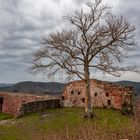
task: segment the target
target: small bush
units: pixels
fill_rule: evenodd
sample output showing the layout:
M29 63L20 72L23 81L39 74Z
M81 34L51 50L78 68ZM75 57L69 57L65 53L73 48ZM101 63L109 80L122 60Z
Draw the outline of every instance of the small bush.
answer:
M133 108L134 107L126 102L124 102L122 106L122 109L121 110L123 115L129 116L134 115Z

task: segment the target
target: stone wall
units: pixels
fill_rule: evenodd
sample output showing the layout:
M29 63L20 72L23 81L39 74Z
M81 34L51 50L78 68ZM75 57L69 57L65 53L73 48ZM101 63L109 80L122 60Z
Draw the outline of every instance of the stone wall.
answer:
M38 111L43 110L49 108L56 108L60 107L60 99L51 99L49 100L43 100L33 101L27 102L22 104L18 112L17 117L20 117L27 113Z
M2 105L2 110L0 111L4 112L17 116L18 116L18 112L20 109L22 105L23 104L24 104L30 101L46 100L57 99L59 99L59 97L53 97L48 95L42 96L38 96L29 94L15 93L0 92L0 98L3 100Z
M92 102L92 107L112 107L118 109L120 109L121 108L123 103L127 101L130 105L132 103L132 99L133 91L132 87L126 87L118 85L114 85L114 84L97 80L91 80L90 87L90 91ZM83 81L73 81L75 82L71 82L66 86L62 96L63 104L65 106L71 106L84 107L85 99L85 85Z
M8 113L17 116L17 117L27 112L37 111L46 108L53 106L54 106L54 102L56 102L56 107L60 106L60 102L61 102L61 106L68 107L76 106L79 107L84 107L85 101L85 85L83 81L75 81L67 84L62 94L62 99L61 101L61 97L55 96L46 95L42 96L27 94L18 93L14 93L0 92L0 111ZM97 80L91 80L90 86L90 90L92 102L92 107L112 107L117 109L121 109L122 105L125 102L129 102L127 103L132 104L133 91L133 87L125 87ZM60 101L58 104L58 100Z

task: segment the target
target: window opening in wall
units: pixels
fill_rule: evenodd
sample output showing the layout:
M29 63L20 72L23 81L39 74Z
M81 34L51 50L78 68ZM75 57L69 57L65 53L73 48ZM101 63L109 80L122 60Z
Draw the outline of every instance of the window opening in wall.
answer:
M85 102L85 98L82 98L82 102L84 103Z
M82 93L79 91L78 94L79 95Z
M107 103L108 106L111 106L111 100L108 100Z
M2 111L3 101L3 97L0 97L0 113Z
M97 96L97 93L95 91L94 96Z
M106 97L109 97L109 93L106 93Z
M64 96L62 96L62 100L65 100Z
M74 91L71 91L71 94L74 94Z

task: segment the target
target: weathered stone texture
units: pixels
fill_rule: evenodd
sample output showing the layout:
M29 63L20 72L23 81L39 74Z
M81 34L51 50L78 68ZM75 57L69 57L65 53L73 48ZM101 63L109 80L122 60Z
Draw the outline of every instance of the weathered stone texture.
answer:
M18 117L22 115L27 112L31 112L41 110L47 108L51 108L52 106L57 107L61 105L62 106L66 107L71 106L84 107L85 97L85 85L83 81L73 81L75 82L71 82L65 86L65 88L62 94L62 101L60 97L45 95L43 96L27 94L18 93L14 93L0 92L0 111L4 112L9 113ZM117 109L121 109L123 103L126 102L130 104L132 104L133 91L132 87L125 87L97 80L91 80L90 87L90 91L92 102L92 107L112 107Z
M22 105L27 103L28 102L32 101L32 102L40 100L49 100L54 98L55 100L55 98L58 99L55 97L50 97L49 95L41 96L32 95L28 94L16 93L16 94L14 93L0 92L0 98L3 99L2 108L1 108L2 110L0 111L4 112L17 116L18 116L19 111Z
M91 80L90 87L90 92L92 100L92 106L95 107L112 107L117 109L121 109L123 103L126 102L130 103L131 104L132 97L133 91L132 87L126 87L112 84L112 83L103 82L98 80ZM71 82L66 86L62 96L63 104L65 106L73 106L82 107L84 106L85 98L85 85L83 81L73 81L75 82Z
M47 100L44 100L30 101L22 104L18 112L17 117L20 117L27 113L38 111L43 110L49 108L56 108L60 107L60 99L51 99Z

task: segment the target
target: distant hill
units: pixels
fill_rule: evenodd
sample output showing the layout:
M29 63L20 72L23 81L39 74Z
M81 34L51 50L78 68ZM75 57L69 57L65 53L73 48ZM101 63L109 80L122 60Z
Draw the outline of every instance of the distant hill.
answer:
M20 82L13 85L11 84L1 84L4 86L0 87L0 91L16 92L27 93L35 94L39 94L43 95L48 94L58 95L58 94L62 93L63 90L65 85L64 83L50 82L38 82L27 81L23 82ZM117 81L119 82L114 82L112 83L126 86L133 86L134 88L135 94L140 95L140 82L124 81Z
M17 83L12 86L2 87L0 89L1 91L14 92L28 93L33 94L43 94L41 95L50 94L59 94L63 91L65 84L61 83L51 82L40 82L24 81L26 82L21 82Z
M0 83L0 87L8 87L14 85L12 84Z
M136 95L140 95L140 82L136 82L128 81L120 81L116 82L113 82L120 85L129 86L133 86L134 87L134 91Z

